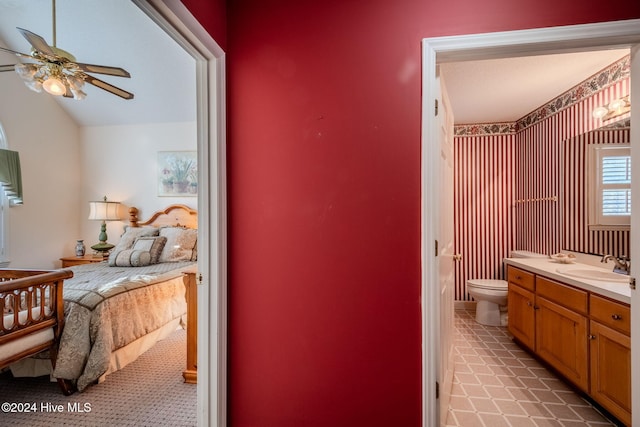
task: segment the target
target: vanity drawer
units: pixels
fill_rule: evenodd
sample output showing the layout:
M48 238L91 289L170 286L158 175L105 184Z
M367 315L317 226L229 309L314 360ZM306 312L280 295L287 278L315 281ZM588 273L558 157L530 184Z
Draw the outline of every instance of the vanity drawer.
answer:
M508 282L515 284L531 291L535 291L535 278L534 274L511 266L507 266L507 272Z
M536 295L547 299L572 310L586 315L588 306L588 292L578 289L538 276L536 279Z
M612 328L620 331L628 335L630 334L630 307L627 305L606 299L597 295L591 294L590 297L590 314L592 319Z

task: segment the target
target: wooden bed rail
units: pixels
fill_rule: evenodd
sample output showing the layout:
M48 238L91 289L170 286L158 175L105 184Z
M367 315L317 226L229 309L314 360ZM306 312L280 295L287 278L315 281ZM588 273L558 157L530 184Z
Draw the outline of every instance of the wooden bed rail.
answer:
M43 271L39 270L18 270L0 269L0 312L2 316L0 323L0 345L8 346L27 336L52 328L53 335L52 339L41 342L16 353L11 353L6 359L0 359L0 369L5 367L25 357L32 356L46 349L50 350L52 364L55 368L58 345L64 323L63 284L64 280L73 277L73 272L69 270ZM58 382L64 394L69 395L74 391L71 385L66 381L59 378Z

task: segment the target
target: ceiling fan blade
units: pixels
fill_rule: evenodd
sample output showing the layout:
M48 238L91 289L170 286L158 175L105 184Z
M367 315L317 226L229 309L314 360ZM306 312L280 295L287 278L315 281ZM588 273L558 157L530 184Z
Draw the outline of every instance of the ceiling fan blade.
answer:
M15 71L15 64L10 64L12 65L0 65L0 72L9 71Z
M26 54L15 51L2 47L0 47L0 50L13 54L19 57L25 57L33 59L31 55Z
M105 66L92 64L78 63L74 63L83 71L88 72L109 75L129 78L130 76L129 72L121 68L117 67Z
M18 31L22 34L35 50L44 54L53 56L57 56L55 52L52 49L47 43L44 38L28 30L17 27Z
M128 100L134 98L133 94L110 84L94 77L93 76L82 73L84 77L85 82L86 82L104 90Z

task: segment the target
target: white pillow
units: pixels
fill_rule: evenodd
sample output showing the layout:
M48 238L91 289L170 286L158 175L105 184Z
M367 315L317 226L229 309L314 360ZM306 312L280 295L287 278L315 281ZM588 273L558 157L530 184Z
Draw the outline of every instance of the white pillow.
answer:
M160 229L160 236L166 237L167 240L160 256L159 263L166 262L189 261L193 259L195 252L197 241L197 229L190 229L179 227L164 227Z

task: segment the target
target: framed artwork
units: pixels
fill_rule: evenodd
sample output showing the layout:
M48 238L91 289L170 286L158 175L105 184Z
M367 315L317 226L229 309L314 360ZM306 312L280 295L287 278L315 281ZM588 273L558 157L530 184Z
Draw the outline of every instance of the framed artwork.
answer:
M158 153L158 174L157 183L159 196L172 196L176 197L193 196L197 196L198 187L197 174L197 151L163 151Z

